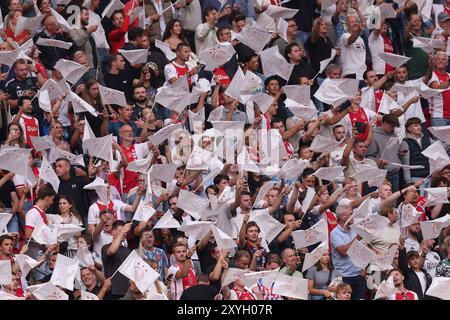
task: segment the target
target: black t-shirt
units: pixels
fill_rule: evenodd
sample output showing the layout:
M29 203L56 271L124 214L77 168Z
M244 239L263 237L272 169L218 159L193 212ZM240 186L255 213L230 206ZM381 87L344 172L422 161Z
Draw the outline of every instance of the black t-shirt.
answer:
M221 287L221 277L219 280L213 281L210 282L210 285L214 287L219 291L220 291ZM206 272L207 275L209 276L210 273L213 272L214 268L215 268L216 264L211 264L213 265L210 265ZM221 276L223 275L224 269L222 268L221 272Z
M98 284L91 290L86 289L87 292L97 295L100 291L102 287ZM109 290L104 296L103 300L113 300L111 294Z
M10 92L10 99L15 100L25 95L27 90L32 90L37 93L38 89L37 82L37 77L28 77L27 79L23 80L12 79L6 83L6 90ZM32 103L33 108L32 111L32 116L36 117L41 124L42 120L43 120L42 111L39 106L38 99L34 99ZM19 108L11 108L11 114L14 115L18 113Z
M211 254L215 246L210 242L208 240L208 243L204 249L202 250L198 250L197 253L199 260L202 272L204 272L208 270L211 265L215 265L217 263L216 262L215 258Z
M57 211L59 200L59 196L70 196L72 199L78 212L81 216L86 217L88 213L88 208L90 204L87 203L87 195L86 190L83 189L84 186L90 182L87 179L87 178L75 176L73 172L70 179L65 181L61 180L58 191L58 196L55 197L54 202L48 213L56 213Z
M129 248L122 246L120 246L115 254L111 256L107 256L107 251L111 244L107 244L102 247L101 253L102 255L102 261L104 269L105 277L107 278L111 277L126 259L131 252ZM114 295L125 295L128 290L129 286L129 279L123 275L119 272L117 272L112 279L111 292Z
M1 187L0 188L0 201L4 204L6 208L12 208L12 202L11 193L16 191L15 187L12 181L10 180L9 180Z
M315 73L319 72L320 68L320 63L322 60L329 59L331 55L331 49L334 47L331 41L328 37L324 38L319 36L314 44L311 41L311 37L308 38L305 44L305 48L308 53L312 68L314 69Z
M109 73L104 76L105 85L110 88L120 91L124 93L127 100L128 101L132 101L132 78L131 74L130 74L125 71L121 71L116 75L112 75L114 74Z
M299 77L303 76L308 78L309 79L313 79L314 75L315 75L314 70L311 65L308 61L307 59L302 59L300 63L294 66L292 73L288 82L289 85L297 85L299 81Z
M211 285L201 284L197 284L197 285L190 287L184 291L180 297L180 300L214 300L214 297L219 293L218 289Z

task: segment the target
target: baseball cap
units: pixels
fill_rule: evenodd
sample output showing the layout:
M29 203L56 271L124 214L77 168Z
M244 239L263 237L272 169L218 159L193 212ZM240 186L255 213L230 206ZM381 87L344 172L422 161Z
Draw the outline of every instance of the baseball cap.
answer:
M438 21L442 22L447 20L450 19L450 15L447 12L443 11L439 13L438 17Z

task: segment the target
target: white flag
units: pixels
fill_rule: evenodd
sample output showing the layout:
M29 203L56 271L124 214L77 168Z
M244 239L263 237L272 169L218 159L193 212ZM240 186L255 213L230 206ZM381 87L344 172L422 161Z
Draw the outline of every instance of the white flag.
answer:
M175 59L176 57L176 53L171 50L170 46L163 42L157 39L155 39L155 46L161 50L169 62Z
M450 144L450 125L446 126L436 127L429 127L428 130L437 138L447 143L448 144Z
M68 240L76 235L81 233L84 229L83 227L77 225L71 224L55 224L54 227L57 231L57 235L59 239L60 238L64 240Z
M122 106L127 106L127 102L125 97L124 92L113 89L99 85L99 91L101 98L103 104L114 104Z
M347 255L355 266L359 268L363 269L370 263L373 253L364 245L359 241L355 239L347 251Z
M12 216L12 214L6 213L0 213L0 235L4 233L5 229L6 228L8 223Z
M55 47L67 50L71 48L73 44L72 42L67 42L59 40L54 39L44 38L40 37L36 42L36 45L47 46L51 47Z
M375 300L383 298L387 298L392 295L397 293L398 291L393 282L393 278L391 275L387 280L383 280L380 284L378 288L375 296Z
M128 50L124 50L120 49L117 51L124 57L128 60L131 65L139 64L143 64L147 62L148 54L149 50L147 49Z
M287 21L284 19L279 19L277 25L276 31L282 39L283 39L287 42L289 42L289 40L287 37L287 30L289 26Z
M134 160L128 163L127 168L128 171L131 171L143 173L147 173L150 166L151 158L149 157L147 158Z
M114 0L110 2L109 3L102 13L102 18L106 17L111 18L112 15L114 11L118 10L122 10L125 7L120 0Z
M131 280L135 282L137 288L143 293L160 277L160 274L157 272L134 251L132 251L127 258L122 264L119 268L118 271Z
M171 183L174 178L175 172L177 168L177 164L153 164L150 170L150 175L152 180L158 179L159 180L167 183Z
M388 64L394 67L395 68L397 68L403 65L411 59L411 57L406 57L404 56L391 53L382 52L378 54L379 58L381 59Z
M70 90L69 95L69 99L72 103L72 107L73 107L75 113L90 112L93 116L97 117L98 115L97 111L88 103L76 94Z
M56 147L56 148L53 149L54 153L54 157L52 159L52 163L56 161L56 159L60 158L64 158L68 160L69 160L70 164L73 165L78 165L84 167L85 167L84 158L83 159L83 154L77 155L75 155L71 153Z
M426 292L426 295L435 297L444 300L450 300L450 278L446 277L434 277L430 286Z
M166 140L172 135L175 130L181 129L181 125L179 124L172 124L170 125L165 127L161 129L151 136L150 135L149 139L154 146L156 146L160 144Z
M76 260L69 258L58 253L56 262L50 281L52 283L72 291L76 274L79 268L79 264Z
M139 221L147 221L154 215L156 211L153 207L152 203L150 202L141 201L138 206L132 220Z
M310 98L311 87L310 86L302 85L287 85L282 87L285 93L287 98L296 102L304 106L308 106L310 103L311 96Z
M281 223L277 220L272 217L269 214L263 213L262 214L258 214L251 220L256 222L261 231L261 234L263 238L268 242L266 243L271 243L275 238L285 227L285 225Z
M190 215L195 219L200 219L200 212L204 211L209 205L209 200L196 195L189 191L182 189L180 190L177 202L177 207L183 210Z
M83 142L83 144L86 148L88 154L94 157L100 158L104 160L109 161L112 150L112 134L109 134L109 135L102 137L90 139Z
M46 15L44 15L37 11L37 15L33 17L29 17L19 16L17 20L15 29L14 33L14 37L16 37L25 30L29 30L32 33L36 30L41 27L42 20L43 20Z
M273 284L278 274L280 268L275 269L271 270L256 272L250 272L242 274L240 274L240 278L241 278L246 287L250 288L257 284L260 280L264 287L269 289L272 288L272 284Z
M247 270L236 268L231 268L233 267L224 270L225 277L221 284L222 288L234 282L238 279L243 279L243 275L248 272L245 271Z
M446 214L446 215L440 218L434 220L426 221L420 221L420 224L422 232L423 238L424 240L429 239L434 239L438 238L440 234L442 229L448 227L450 224L450 214Z
M38 98L39 106L40 108L46 112L51 112L51 103L48 90L41 90Z
M269 182L265 182L261 188L260 188L256 198L254 204L257 205L274 186L275 185L275 181L267 181Z
M215 238L217 246L220 250L224 249L228 249L237 247L235 240L234 240L227 234L223 231L219 229L214 225L211 225L211 229Z
M97 296L97 295L94 294L86 291L81 290L81 295L80 300L99 300Z
M315 176L320 179L329 181L331 182L332 181L342 174L346 167L338 166L336 167L322 167L314 173L314 177Z
M277 46L273 46L261 52L260 57L261 55L261 61L263 68L264 74L267 78L272 75L278 75L287 81L288 81L292 72L294 65L289 63L284 57L280 54Z
M321 74L329 64L335 57L336 55L336 51L335 49L331 49L331 54L330 58L323 60L320 63L320 69L318 73L319 74Z
M293 9L280 6L276 5L269 4L268 7L264 13L271 17L275 20L280 19L288 19L292 18L296 15L299 10L297 9Z
M196 239L196 240L200 240L211 230L211 226L215 223L214 222L208 221L193 221L189 223L181 225L178 229L178 231L184 232L188 237L192 237Z
M366 240L371 240L385 228L389 223L389 219L378 214L371 214L366 217L359 219L355 219L354 223L351 226L352 229L360 235Z
M405 228L413 224L418 223L418 219L421 215L421 213L416 210L412 204L406 204L408 205L403 205L401 211L401 228Z
M18 49L13 49L15 50L1 51L0 52L0 63L3 64L8 65L6 66L12 67L18 58L18 57L20 50Z
M12 276L11 261L9 260L0 260L0 284L3 285L8 285L12 284Z
M12 147L13 148L1 149L0 152L0 168L14 173L18 175L24 176L28 176L29 165L28 164L28 160L31 149L28 149Z
M166 228L170 229L174 228L176 229L180 227L180 223L174 218L172 213L171 210L168 210L158 221L153 228L154 229L161 229Z
M45 151L56 147L54 141L51 136L45 135L47 136L31 136L30 138L32 143L35 150L40 151Z
M382 269L384 271L390 269L392 266L393 261L397 252L398 246L396 245L392 245L386 252L379 254L373 254L371 258L371 262L369 262L373 265L376 265Z
M302 203L302 212L306 214L315 195L316 194L314 188L307 187L307 192L305 197Z
M214 46L206 49L200 54L200 59L206 66L205 71L212 71L216 68L223 65L229 61L236 53L235 49L231 44L225 43L219 43Z
M45 245L49 245L56 244L57 242L57 238L56 229L51 229L42 221L40 221L35 227L33 231L31 236L37 243Z
M6 292L0 291L0 300L25 300L25 297L19 297L15 295L10 294Z
M317 247L311 252L307 253L305 256L302 269L302 272L304 272L314 265L325 253L329 252L328 243L327 241L324 241Z
M272 289L272 292L279 295L292 298L304 300L308 300L308 292L309 294L308 285L308 280L286 275L282 273L278 273Z
M311 106L312 105L302 105L292 100L288 99L285 100L285 105L294 115L295 116L306 121L309 121L318 119L318 115L317 117L318 112L316 108Z
M271 96L265 93L257 93L259 94L252 95L249 101L251 101L257 104L260 109L262 113L265 113L268 109L274 102L274 97Z
M426 201L425 206L434 206L438 204L449 203L448 199L449 195L449 189L446 187L437 187L435 188L425 188L425 191L428 193Z
M84 266L87 267L91 265L94 265L94 261L92 257L92 255L88 248L84 246L81 246L77 251L76 259Z
M33 296L38 300L69 300L69 298L67 294L63 291L50 282L48 282L43 285L33 292Z
M326 220L323 219L315 224L307 230L300 230L292 232L292 236L296 247L298 249L310 246L319 242L328 241L328 228Z
M246 45L252 49L257 53L260 53L271 38L271 33L267 31L260 29L250 25L247 25L236 37L236 39Z
M58 192L60 182L59 178L45 156L44 156L42 161L40 170L39 174L39 178L51 184L55 192Z
M73 84L74 84L90 69L74 61L63 59L59 59L56 63L54 67L56 69L60 72L65 80Z

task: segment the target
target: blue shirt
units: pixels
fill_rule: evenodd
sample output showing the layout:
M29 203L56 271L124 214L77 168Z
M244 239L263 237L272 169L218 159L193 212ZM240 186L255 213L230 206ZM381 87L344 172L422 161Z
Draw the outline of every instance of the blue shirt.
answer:
M352 229L348 231L344 230L340 225L336 225L338 226L331 232L330 237L332 249L332 261L335 268L338 273L343 277L352 277L357 276L361 274L361 269L355 266L351 260L349 256L343 256L337 252L336 248L340 246L349 244L358 234Z
M149 259L154 261L157 262L158 266L158 271L160 275L160 280L163 281L165 280L164 275L164 268L169 267L168 259L167 258L166 253L162 249L154 247L153 251L146 250L145 248L142 248L142 251L143 259ZM138 248L134 250L138 253Z

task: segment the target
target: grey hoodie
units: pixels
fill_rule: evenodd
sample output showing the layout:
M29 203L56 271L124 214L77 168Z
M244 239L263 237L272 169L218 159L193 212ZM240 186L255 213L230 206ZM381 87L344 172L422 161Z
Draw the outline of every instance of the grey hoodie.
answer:
M399 156L399 148L400 144L399 140L397 136L394 132L390 134L386 133L382 128L378 127L373 130L373 140L372 144L368 148L366 157L370 159L377 160L381 158L390 162L397 163L401 163ZM384 167L388 170L388 173L395 173L399 172L400 168L389 164ZM387 147L388 141L390 146ZM392 140L389 142L390 138Z

